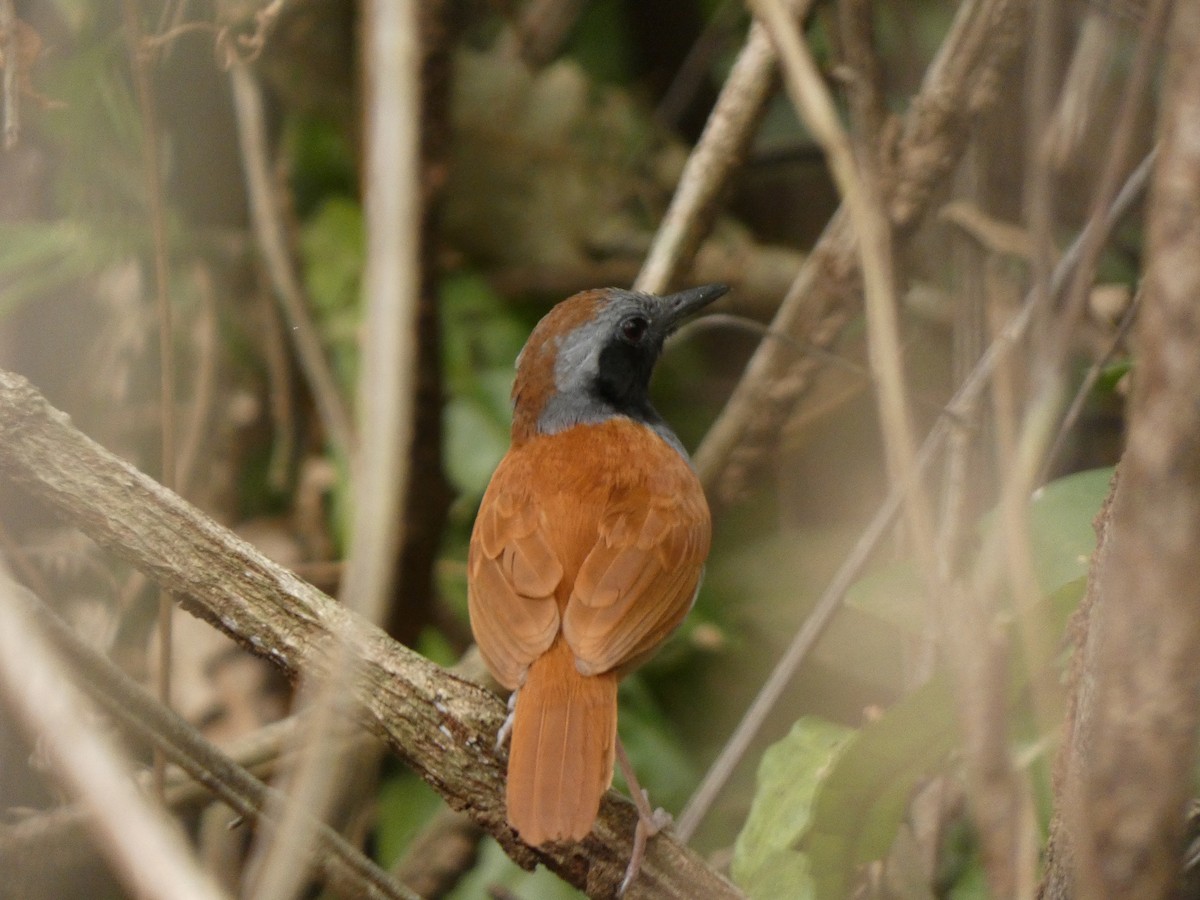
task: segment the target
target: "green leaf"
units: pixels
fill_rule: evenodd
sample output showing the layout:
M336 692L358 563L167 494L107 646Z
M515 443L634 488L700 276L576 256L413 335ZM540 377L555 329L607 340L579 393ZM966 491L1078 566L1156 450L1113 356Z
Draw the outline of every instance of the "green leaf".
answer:
M950 888L946 895L951 900L990 900L991 894L987 885L986 875L981 861L975 858L961 876Z
M794 847L809 824L816 790L831 764L854 733L852 729L814 717L799 719L785 738L768 748L759 766L756 792L749 816L735 844L731 870L734 880L756 900L803 897L809 884L808 863Z
M305 261L305 278L310 295L320 314L325 315L359 307L361 276L365 251L365 239L361 208L353 199L335 196L325 201L305 224L301 233L301 244Z
M1046 597L1053 597L1065 586L1085 576L1095 540L1091 522L1108 493L1113 468L1104 468L1070 475L1053 482L1036 491L1030 504L1030 527L1035 573ZM845 607L865 613L905 632L920 633L924 630L923 594L924 588L913 564L907 560L877 568L860 579L846 592ZM980 529L985 533L997 526L994 511L983 518Z
M648 689L644 673L638 673L622 682L620 691L619 733L641 785L649 792L652 804L673 811L678 810L686 801L698 778L698 774L678 735L652 692ZM617 774L618 788L629 794L618 767Z
M472 272L458 272L445 277L440 286L440 306L443 323L443 362L448 398L444 411L446 471L458 494L460 509L473 511L501 457L508 448L511 419L510 398L515 362L528 332L527 325L505 306L484 279Z
M301 245L305 262L304 275L321 339L329 349L338 380L346 396L353 396L357 386L357 373L360 356L359 331L361 323L361 275L365 253L365 240L361 209L355 201L342 197L333 197L326 201L304 225L301 232Z
M906 635L922 634L926 631L924 587L913 563L906 560L880 566L866 574L853 584L847 592L844 602L845 610L855 610L882 622L895 632Z
M817 785L810 824L799 845L809 856L818 898L840 898L848 896L859 865L885 856L895 836L914 786L937 769L959 738L951 690L947 678L938 676L894 706L883 716L848 739L826 776Z
M482 403L465 398L457 397L447 401L443 415L445 434L445 463L448 476L463 497L469 498L472 506L480 499L492 473L509 446L509 430L506 423L497 422Z
M443 356L447 381L453 391L468 392L474 389L477 379L484 375L496 377L500 384L500 396L502 409L507 413L508 393L515 373L515 361L529 332L529 325L508 308L494 292L485 279L473 272L461 271L445 275L439 286L440 307L444 326Z
M809 900L815 896L808 857L793 850L783 849L768 853L754 870L738 883L750 900Z
M461 879L454 891L449 894L449 900L471 900L498 895L491 889L495 886L507 889L513 896L543 900L579 900L585 896L542 866L528 873L510 859L493 839L487 837L481 845L478 859L474 867Z
M1076 473L1059 479L1035 491L1030 507L1030 533L1034 558L1033 563L1039 585L1045 594L1051 594L1068 583L1086 575L1089 561L1096 544L1092 521L1108 494L1114 469L1109 467Z
M397 861L408 844L434 813L440 809L442 802L438 794L411 772L403 771L381 782L378 795L377 842L376 855L382 866L389 867Z

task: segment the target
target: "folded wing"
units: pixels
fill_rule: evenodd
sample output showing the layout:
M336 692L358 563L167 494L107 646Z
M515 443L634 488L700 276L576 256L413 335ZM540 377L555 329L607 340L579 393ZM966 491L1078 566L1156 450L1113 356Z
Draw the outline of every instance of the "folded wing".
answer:
M550 647L559 630L560 617L554 594L563 577L563 567L539 526L540 508L521 479L505 478L503 471L496 472L475 524L468 556L468 604L474 632L483 657L496 679L509 689L517 688L530 664Z
M682 622L694 600L711 539L709 512L701 490L689 471L679 491L648 496L635 493L614 499L601 521L598 540L581 566L562 620L563 634L575 654L579 671L586 675L635 668Z

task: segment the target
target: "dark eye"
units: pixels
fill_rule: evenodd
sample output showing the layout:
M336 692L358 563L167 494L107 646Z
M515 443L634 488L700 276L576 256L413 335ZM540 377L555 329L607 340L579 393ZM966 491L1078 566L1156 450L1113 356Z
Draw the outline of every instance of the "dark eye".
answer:
M648 327L648 322L644 317L638 316L632 316L621 322L620 327L622 335L626 341L635 344L639 343L644 336Z

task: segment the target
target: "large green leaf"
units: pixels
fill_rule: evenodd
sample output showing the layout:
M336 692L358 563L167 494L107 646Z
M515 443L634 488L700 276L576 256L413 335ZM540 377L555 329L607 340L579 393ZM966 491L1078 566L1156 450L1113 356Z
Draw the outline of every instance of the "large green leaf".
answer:
M810 823L815 795L819 785L844 746L854 733L852 729L814 717L799 719L785 738L770 747L763 756L758 773L756 793L747 821L735 844L731 873L735 881L755 900L772 900L776 898L803 898L812 895L807 860L795 847Z
M1050 595L1065 585L1086 575L1089 561L1095 546L1095 536L1092 521L1109 492L1114 468L1108 467L1068 475L1048 484L1036 491L1030 505L1029 523L1035 573L1043 593Z
M1029 523L1035 573L1044 595L1050 597L1066 585L1086 575L1088 562L1095 545L1092 521L1108 493L1113 471L1110 467L1071 474L1050 483L1035 492L1029 506ZM847 593L844 606L863 612L905 632L920 633L924 630L923 585L911 561L902 560L878 568L859 579ZM996 516L993 512L985 515L979 528L985 535L996 526Z
M860 730L848 740L829 771L817 784L810 823L799 844L809 857L818 899L847 897L859 865L883 857L893 841L915 785L938 769L959 738L950 684L945 677L938 676L891 708L884 716Z

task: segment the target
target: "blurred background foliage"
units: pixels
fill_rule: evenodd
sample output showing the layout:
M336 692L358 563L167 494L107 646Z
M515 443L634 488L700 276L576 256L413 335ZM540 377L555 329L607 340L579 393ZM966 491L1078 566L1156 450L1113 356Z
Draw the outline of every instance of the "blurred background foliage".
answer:
M416 478L449 488L412 516L437 524L436 551L406 564L430 572L429 596L413 600L414 582L401 583L392 632L446 665L466 651L465 549L475 510L491 471L507 447L513 361L530 329L551 304L579 288L630 283L749 23L742 6L720 0L590 1L562 37L535 46L525 4L461 2L430 5L444 26L426 69L440 103L429 108L427 282L436 355L422 440L442 434L435 460L416 461ZM251 35L260 3L199 0L143 7L145 31L166 36L148 56L160 135L176 357L180 487L189 499L328 591L337 588L346 484L323 430L250 227L236 121L216 33ZM924 613L911 563L891 547L856 587L694 840L754 897L985 896L958 779L954 709L944 671L919 687L907 678ZM152 474L160 471L152 241L138 110L118 5L42 0L14 6L43 44L28 73L45 102L26 100L21 141L0 158L0 366L22 372L93 436ZM676 638L621 688L621 734L655 803L678 813L886 490L870 387L863 375L862 324L854 323L748 492L718 510L713 556L696 609ZM357 380L363 235L355 4L341 0L293 0L272 23L254 70L266 93L274 187L313 326L347 404ZM837 201L818 153L781 94L772 103L710 239L718 276L736 288L722 309L765 322ZM1014 665L1011 693L1023 764L1046 796L1053 745L1029 706L1030 682L1060 683L1059 635L1078 596L1120 434L1126 360L1120 353L1091 392L1085 416L1032 510L1038 579L1055 656ZM3 489L6 553L25 553L54 587L54 604L136 675L148 671L153 599L144 580L99 555L38 507ZM927 421L952 390L952 299L974 244L936 220L913 241L904 331L915 392ZM181 710L218 739L233 740L282 711L288 689L254 664L225 679L237 650L203 626L181 620L175 653ZM654 386L659 409L694 448L733 387L759 336L739 328L697 328L669 348ZM955 4L942 0L877 4L877 42L891 109L901 112L947 29ZM389 866L440 806L434 794L394 762L385 762L356 834ZM528 898L569 895L548 872L522 873L489 841L452 897L481 897L495 884ZM1141 242L1134 222L1104 262L1105 279L1127 303ZM807 31L820 61L831 71L838 60L831 5L818 4ZM33 775L5 780L0 807L51 805L53 793ZM1086 204L1089 162L1084 150L1064 176L1080 187L1062 198L1065 240ZM1080 373L1111 333L1116 316L1095 309L1076 347ZM992 165L994 215L1019 221L1003 187L1020 175ZM3 771L25 771L29 749L3 729ZM1024 262L1008 258L989 270L1016 292L1028 278ZM988 529L992 484L981 474L976 529ZM979 127L984 142L1016 118L1010 107Z

